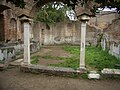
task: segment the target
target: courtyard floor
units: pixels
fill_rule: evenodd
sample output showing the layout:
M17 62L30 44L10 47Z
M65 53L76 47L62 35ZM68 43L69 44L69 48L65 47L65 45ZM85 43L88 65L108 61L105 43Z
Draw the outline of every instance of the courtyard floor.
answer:
M107 79L103 80L95 80L79 79L65 77L51 76L50 76L39 74L24 73L20 72L18 68L12 68L14 69L9 69L6 71L4 71L0 72L0 90L119 90L120 88L120 80L111 80Z
M38 56L36 55L40 56L39 61L37 64L42 65L49 66L51 64L55 64L60 63L65 61L63 60L61 60L53 57L59 57L68 58L72 56L72 55L63 49L64 46L44 46L46 47L42 47L40 51L37 53L35 53L35 56Z
M107 79L95 80L91 80L79 78L60 77L58 76L51 76L40 74L36 74L26 73L20 72L19 68L17 67L9 69L8 69L5 71L0 71L0 90L119 90L120 88L120 79ZM41 57L48 56L54 56L67 57L71 57L71 54L70 54L62 49L62 47L56 46L58 47L51 46L53 47L45 47L40 50L40 52L37 52L35 55L37 55L37 54L41 56L39 61L38 64L45 65L54 64L59 63L64 61L61 60L56 60L52 59L50 60ZM34 54L32 55L34 56Z

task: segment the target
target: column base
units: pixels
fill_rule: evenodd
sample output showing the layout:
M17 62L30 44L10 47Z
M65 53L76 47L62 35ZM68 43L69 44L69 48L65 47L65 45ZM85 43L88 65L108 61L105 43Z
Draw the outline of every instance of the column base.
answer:
M79 69L81 70L85 70L87 69L83 66L80 66Z
M84 67L80 67L76 70L81 73L86 73L87 71L88 70Z
M22 62L21 65L25 65L26 66L31 64L27 62L26 62Z

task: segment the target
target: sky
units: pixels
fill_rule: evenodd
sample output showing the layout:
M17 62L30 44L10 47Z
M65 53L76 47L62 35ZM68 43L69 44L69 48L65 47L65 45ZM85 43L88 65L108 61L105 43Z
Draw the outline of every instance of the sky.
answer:
M115 8L112 8L110 9L106 7L102 10L102 8L99 8L99 10L106 11L115 11Z
M68 17L71 19L69 20L75 20L74 13L75 15L74 11L71 10L71 12L68 11L66 12ZM111 11L115 12L116 10L117 9L113 8L110 9L106 7L102 10L102 8L99 8L99 10L105 11Z

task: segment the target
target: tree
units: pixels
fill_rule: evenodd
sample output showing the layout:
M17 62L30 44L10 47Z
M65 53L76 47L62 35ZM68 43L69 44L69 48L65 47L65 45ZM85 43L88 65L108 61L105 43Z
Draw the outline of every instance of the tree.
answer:
M89 1L93 1L99 4L99 7L101 7L104 8L106 5L108 8L116 8L117 12L120 13L120 0L62 0L64 3L66 3L68 6L72 6L74 10L75 5L77 5L78 2L80 2L81 4L83 4ZM6 0L7 2L11 2L17 6L21 7L21 8L24 8L25 5L25 1L24 0ZM37 1L39 2L42 3L42 2L45 2L45 0L34 0L34 1ZM98 6L94 6L94 10L96 7L98 7ZM55 1L55 0L51 0L51 1ZM59 0L59 1L61 1ZM48 1L48 0L47 0ZM57 0L56 0L57 1Z
M5 1L10 2L14 4L15 4L16 7L24 8L26 4L27 3L23 0L7 0Z
M61 2L53 2L48 4L47 4L42 7L38 13L35 19L35 21L37 21L44 22L47 26L51 26L50 25L55 23L58 22L64 21L67 20L68 16L67 18L66 11L70 10L71 9L66 6L68 5L66 5Z

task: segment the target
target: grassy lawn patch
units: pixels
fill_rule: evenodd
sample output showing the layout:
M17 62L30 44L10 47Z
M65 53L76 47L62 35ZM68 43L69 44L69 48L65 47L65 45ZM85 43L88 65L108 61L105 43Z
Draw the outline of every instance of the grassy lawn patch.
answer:
M100 48L95 47L91 46L93 47L86 47L86 57L85 55L86 62L86 66L91 67L98 70L102 70L104 68L120 68L120 67L117 67L114 65L119 64L120 64L120 63L119 59L118 61L117 58L109 54L105 51L104 51ZM73 46L75 47L71 46L65 46L64 49L73 55L72 56L72 57L64 59L65 61L63 63L55 64L54 66L64 67L68 67L76 69L79 68L79 62L80 48L76 46L77 47Z
M104 68L118 68L119 70L120 67L117 67L114 65L119 64L120 64L120 61L114 56L113 56L106 51L104 51L100 48L94 47L87 47L86 50L86 64L93 67L98 69L99 70L103 69Z
M120 62L116 57L115 57L111 55L106 51L104 51L100 48L99 48L92 46L90 47L86 47L86 54L85 59L86 63L86 67L93 70L102 70L104 68L113 68L120 69L120 67L115 66L117 63L119 66ZM50 60L52 59L57 60L63 60L63 62L59 62L58 64L50 64L50 66L65 67L76 69L79 68L80 54L80 47L76 46L66 46L65 45L64 50L68 52L73 56L69 57L65 57L53 56L48 55L44 56L38 56L40 55L34 56L32 58L31 63L33 64L37 64L39 62L39 58L42 58Z
M39 61L40 56L38 54L37 56L33 56L31 59L31 64L37 64Z
M65 45L64 50L70 53L71 55L72 53L72 57L64 58L64 60L63 58L64 62L57 64L52 64L52 66L62 67L66 67L76 69L79 67L79 56L80 52L79 51L79 47L75 46L66 46Z

